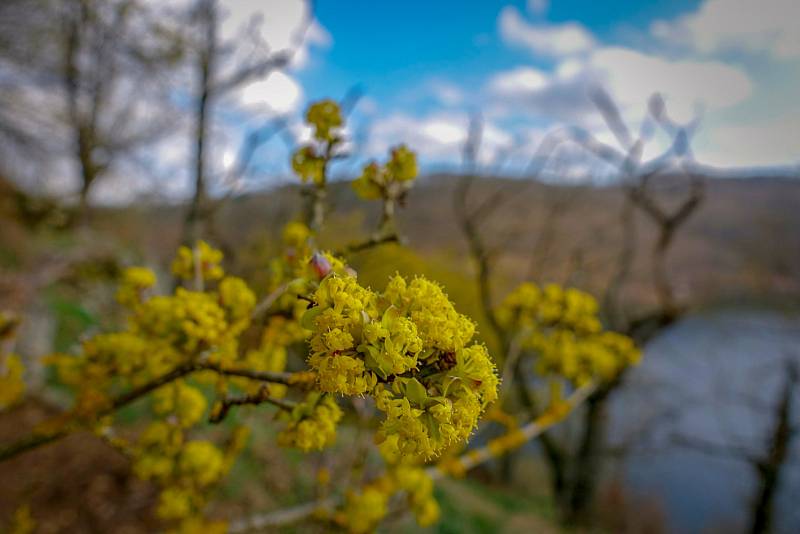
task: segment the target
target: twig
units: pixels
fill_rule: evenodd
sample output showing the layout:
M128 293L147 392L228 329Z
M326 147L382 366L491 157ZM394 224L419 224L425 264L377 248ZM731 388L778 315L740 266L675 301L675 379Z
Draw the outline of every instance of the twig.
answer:
M263 384L255 394L232 397L228 397L220 401L219 408L212 411L212 413L209 418L209 423L219 423L226 417L229 411L233 406L252 405L259 405L263 403L269 403L287 411L291 411L296 405L294 402L275 398L269 396L269 389Z
M230 522L227 531L231 534L262 530L268 527L273 527L295 523L312 516L317 513L323 510L329 510L340 504L342 500L341 496L332 496L325 499L310 502L289 508L261 514L257 514L234 521Z
M251 319L254 319L258 317L272 306L286 291L289 285L287 282L279 286L258 303L251 315Z
M596 389L595 384L588 384L578 389L565 401L567 409L556 412L547 412L515 431L491 441L484 447L472 450L451 461L427 468L426 473L435 480L440 479L449 474L460 474L525 443L538 436L548 429L562 421L567 415L584 402ZM342 502L343 498L339 495L280 510L254 515L230 522L228 532L233 534L292 524L303 520L322 512L331 510Z
M224 368L216 364L204 362L194 362L181 365L162 375L111 400L104 409L99 410L95 415L94 419L108 415L141 398L162 386L195 372L202 371L211 371L221 375L241 377L259 381L292 386L303 387L307 382L301 373L258 371L243 369ZM86 421L77 417L67 421L59 428L48 432L35 432L31 435L5 446L0 447L0 463L24 452L58 440L86 426Z
M337 255L342 255L348 253L352 253L364 251L384 244L393 243L400 243L400 236L395 232L393 232L382 236L375 236L363 242L354 244L348 246L343 253L337 253Z
M565 405L556 410L547 410L538 417L520 428L496 439L490 440L488 444L483 447L471 450L452 461L442 463L436 466L429 467L426 471L432 478L437 479L449 474L460 474L489 460L521 446L562 421L580 405L586 401L597 389L596 384L590 383L577 389L564 401Z

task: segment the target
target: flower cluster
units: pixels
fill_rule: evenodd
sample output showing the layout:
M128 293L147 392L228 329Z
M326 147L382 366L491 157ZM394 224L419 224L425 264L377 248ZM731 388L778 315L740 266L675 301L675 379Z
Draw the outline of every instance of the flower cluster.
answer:
M222 450L208 440L187 440L182 426L168 421L152 422L143 432L134 448L135 454L134 470L138 477L156 482L161 488L157 510L158 516L163 519L175 521L183 532L193 532L190 527L207 524L201 519L208 497L208 492L228 471L234 458L244 444L245 431L237 430L227 450Z
M306 312L302 323L311 330L309 365L317 372L320 389L327 392L354 395L370 394L375 398L377 407L386 414L377 435L381 451L389 462L436 457L447 447L468 438L485 406L496 399L498 381L492 361L483 345L468 345L475 331L474 323L456 311L441 287L421 277L408 282L398 275L392 278L383 293L376 293L359 285L355 277L335 274L324 279L312 298L316 305Z
M541 375L564 378L575 385L581 385L592 380L606 381L613 380L624 367L639 363L640 352L631 339L615 332L604 331L597 315L598 305L591 295L572 288L564 289L556 285L549 285L542 289L531 283L523 283L509 295L497 311L498 319L505 328L518 335L522 346L537 352L536 369Z
M299 324L309 304L300 298L314 291L321 278L332 272L343 274L347 271L347 267L341 260L326 252L314 252L311 246L312 232L306 225L300 222L290 222L284 227L283 234L284 254L270 261L267 286L268 293L277 295L270 308L260 347L248 353L246 359L251 368L264 371L283 371L286 363L288 346L305 341L310 333ZM281 386L271 386L269 388L279 391Z
M336 522L345 527L351 532L356 533L372 532L388 512L388 502L395 494L403 494L419 525L423 527L430 526L438 520L440 512L439 507L433 495L433 481L423 468L400 466L390 471L358 491L352 491L347 494L345 503L342 509L335 517Z
M583 334L592 334L601 331L602 327L597 315L598 309L597 302L591 295L573 288L566 289L552 283L542 288L530 282L522 284L507 296L497 311L498 318L504 327L517 331L528 330L532 332L538 330L556 326L570 329Z
M199 240L194 248L183 246L179 248L177 256L172 264L172 272L178 277L185 280L191 280L199 276L204 280L216 280L224 277L224 271L220 265L223 258L222 252L213 248L207 243Z
M6 349L12 344L19 322L15 315L5 312L0 312L0 411L18 402L24 393L26 388L24 380L24 366L20 357L14 354L6 354Z
M312 145L307 145L297 150L293 155L291 162L293 171L299 176L302 182L310 182L319 185L324 184L325 178L325 171L326 161L323 155L318 154L317 150Z
M613 332L602 332L594 336L583 338L570 332L556 331L549 338L532 345L541 354L536 366L538 372L544 375L555 374L566 378L577 385L582 385L593 379L603 381L613 380L621 370L640 361L641 353L629 337Z
M24 367L19 356L12 354L6 355L0 354L0 411L16 403L22 396L25 390L25 383L23 379L24 371Z
M299 448L305 452L313 450L319 450L330 445L335 441L336 433L336 425L342 416L342 412L332 396L315 392L310 392L304 401L293 408L290 413L283 412L282 416L288 420L287 426L278 434L278 443L283 446Z
M156 284L156 276L151 270L143 267L130 267L124 271L117 293L117 299L120 304L129 307L133 307L143 301L146 295L145 292L151 288Z
M325 186L327 164L333 155L333 151L343 140L339 132L344 123L339 106L335 101L327 99L311 104L306 113L306 121L312 128L312 134L317 144L308 144L301 147L292 155L291 161L292 169L300 178L302 182L310 182L318 186Z
M314 128L314 137L320 141L330 141L338 136L337 130L343 126L343 118L338 104L333 100L329 99L325 99L314 103L308 109L306 113L306 122Z
M413 180L417 177L418 171L416 156L406 145L400 145L391 149L390 157L386 164L382 166L373 161L365 165L359 178L352 182L352 187L359 196L368 200L373 200L382 198L395 200L400 198L410 187Z
M203 526L212 526L203 520L203 513L210 489L226 474L236 456L243 447L248 433L243 427L237 427L225 451L209 441L188 439L188 430L202 420L206 412L207 401L200 389L183 380L179 380L158 389L152 397L152 410L157 419L146 427L134 445L127 447L134 457L134 472L142 479L155 481L161 488L157 510L159 518L176 522L181 532L195 532L194 527Z
M238 366L258 359L249 353L243 354L239 347L242 335L249 328L255 305L255 296L242 279L226 275L220 266L222 254L201 241L193 250L182 246L173 265L174 272L182 278L196 278L197 271L205 282L216 281L200 292L179 287L170 295L150 295L149 291L156 283L155 275L147 269L134 267L124 271L117 296L119 301L129 312L126 328L120 331L97 334L84 341L78 355L60 354L50 358L62 382L75 387L78 394L73 412L80 420L91 421L109 412L118 393L151 383L186 364L207 363L222 366ZM154 390L150 398L155 420L139 436L132 446L118 439L119 447L131 453L136 473L141 477L158 483L161 488L158 516L174 521L186 532L202 523L202 513L209 491L226 473L236 452L244 445L243 437L232 440L225 452L208 440L189 439L189 433L207 414L208 400L200 387L187 379L176 379ZM197 382L209 377L217 381L217 391L224 394L231 385L250 385L245 378L235 383L223 375L197 373Z
M229 364L241 359L238 349L238 339L242 332L249 327L256 297L241 279L226 276L216 265L206 271L212 276L222 277L215 290L191 291L178 286L173 295L158 295L144 299L141 290L155 278L151 272L137 267L125 272L118 296L120 300L131 312L126 329L120 332L102 333L86 340L79 356L59 355L50 358L51 363L55 364L61 380L68 385L80 386L78 404L86 415L102 407L101 399L123 386L135 386L166 372L180 364L187 363L202 357L207 361L223 364ZM205 250L204 257L219 258L220 254L214 250Z
M302 222L294 221L289 223L283 228L282 236L284 243L291 252L291 257L303 256L309 252L309 240L312 235L311 230Z

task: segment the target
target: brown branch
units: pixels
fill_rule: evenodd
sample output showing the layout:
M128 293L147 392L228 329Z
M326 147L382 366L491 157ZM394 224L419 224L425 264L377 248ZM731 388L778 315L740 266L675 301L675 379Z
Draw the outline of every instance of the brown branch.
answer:
M255 394L245 395L233 397L228 397L221 400L217 408L213 410L209 418L209 423L218 423L225 419L230 409L235 406L250 405L259 405L265 403L273 404L283 410L290 411L297 405L293 402L272 397L269 396L269 390L267 386L263 384Z
M576 390L566 401L566 409L558 413L545 413L506 435L489 442L486 446L468 451L457 458L426 468L426 473L436 481L450 474L461 474L477 466L523 445L561 422L590 396L595 388L593 384L589 384ZM254 515L230 522L228 531L233 534L253 531L292 524L312 517L322 511L330 511L343 502L341 494L287 508Z
M226 376L236 376L263 382L303 387L305 382L297 379L298 374L283 372L255 371L244 369L224 368L216 364L198 362L183 364L148 382L114 398L102 409L96 413L94 419L109 415L161 387L197 371L211 371ZM35 432L31 435L5 446L0 447L0 463L19 454L58 440L86 426L86 419L81 417L74 417L60 425L58 429L47 432Z
M603 300L605 312L611 325L619 329L623 321L620 309L620 294L631 272L635 257L636 249L636 239L637 235L635 223L635 206L630 196L626 196L620 215L620 226L622 230L622 241L617 263L616 271L606 288Z
M476 159L481 140L481 124L479 118L475 117L470 124L470 129L464 148L465 175L456 183L453 195L453 208L469 248L470 254L477 267L476 280L483 312L504 353L508 352L508 337L498 320L494 309L491 284L491 258L477 226L479 222L471 214L468 205L469 194L476 178Z
M253 310L251 315L251 319L255 319L268 310L287 290L289 285L287 282L279 286L258 303Z
M689 436L682 434L676 434L671 437L670 441L675 445L686 448L714 457L724 456L753 464L757 464L761 461L755 453L745 447L732 444L727 444L719 443L694 436Z
M383 236L375 236L365 241L349 245L344 251L335 253L337 255L343 255L360 252L389 243L400 243L402 238L395 232L391 233Z

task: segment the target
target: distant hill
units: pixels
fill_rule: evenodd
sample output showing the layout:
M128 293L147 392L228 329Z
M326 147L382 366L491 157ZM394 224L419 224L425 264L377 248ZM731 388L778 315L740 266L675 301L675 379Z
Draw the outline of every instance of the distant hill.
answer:
M800 179L756 178L708 179L705 203L678 236L667 263L679 296L694 303L741 297L800 297ZM481 178L475 182L471 197L475 204L499 194L506 200L480 229L489 246L504 252L498 256L499 291L525 278L573 283L601 295L615 267L620 248L622 191L617 187L558 186L517 179ZM405 207L399 211L399 224L409 246L423 256L445 258L455 270L469 272L465 243L453 216L452 199L456 176L436 175L421 178L409 194ZM236 251L259 240L275 240L282 225L303 210L299 186L284 186L265 192L230 199L218 216L218 235L211 238ZM105 232L115 235L122 245L138 249L151 261L167 261L179 240L184 206L141 204L126 209L98 209L96 224ZM379 218L379 203L359 200L346 183L335 183L330 186L331 224L323 241L333 247L367 238ZM637 259L627 295L645 305L650 295L650 250L654 235L652 225L639 215ZM665 203L675 203L685 185L680 178L665 176L653 183Z
M704 203L677 239L667 261L678 293L702 300L733 296L800 296L800 181L784 178L755 178L709 179ZM620 211L623 192L617 187L550 186L539 182L496 178L482 178L475 182L471 197L476 206L485 199L501 194L503 203L481 228L487 242L504 250L500 260L501 270L511 282L532 274L542 280L569 281L600 292L614 267L620 246ZM462 258L466 245L456 224L452 206L453 189L457 176L435 175L422 178L412 190L399 216L402 232L411 247L424 253L451 252ZM219 229L227 242L239 242L256 232L268 232L287 220L302 207L297 187L283 187L269 192L234 198L221 215ZM332 184L330 195L338 239L357 239L368 235L378 217L378 204L358 200L346 184ZM637 222L639 246L631 288L633 295L649 293L649 251L654 235L652 226L641 215ZM653 184L665 205L676 204L686 186L682 178L663 176Z

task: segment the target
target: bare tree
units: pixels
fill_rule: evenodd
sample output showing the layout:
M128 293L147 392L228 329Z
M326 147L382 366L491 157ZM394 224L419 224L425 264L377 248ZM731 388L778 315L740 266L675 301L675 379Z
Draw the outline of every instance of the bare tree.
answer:
M636 139L632 136L611 99L599 89L591 97L620 145L619 149L600 142L595 136L580 128L569 128L556 131L542 140L530 165L531 181L538 177L558 148L566 143L572 143L618 170L624 196L620 217L622 239L616 267L605 291L604 313L613 328L632 337L642 345L680 316L683 310L676 302L665 265L666 258L677 233L700 206L704 197L704 179L692 172L689 140L699 121L681 126L670 120L659 95L651 99L647 121ZM606 439L609 398L625 379L624 372L613 381L599 386L588 398L580 419L580 432L575 440L564 442L547 432L538 437L549 469L553 494L564 520L571 524L586 520L595 496ZM484 199L474 207L469 203L469 194L477 179L477 154L480 144L480 121L473 120L464 153L465 172L454 189L454 210L476 268L476 280L484 313L503 354L510 354L512 339L499 323L495 314L492 286L495 266L500 249L489 245L481 230L490 216L506 204L512 195L501 191ZM636 216L639 212L657 226L657 236L651 250L651 282L657 305L655 310L630 318L620 312L620 294L629 281L637 249ZM688 175L690 184L687 194L677 207L669 209L661 204L651 184L660 172L675 168ZM522 356L509 363L514 370L513 383L520 404L534 416L542 411L533 393L529 390ZM647 162L641 162L643 149L651 134L654 123L671 136L672 143L662 155ZM551 219L542 224L534 248L536 254L548 249L556 216L562 216L565 205L554 203L544 213ZM539 271L545 259L532 258L531 273ZM579 249L572 254L580 262Z
M5 81L11 89L7 107L0 105L5 133L28 145L38 145L42 156L56 160L61 152L75 165L79 179L78 198L78 215L84 223L88 218L90 194L96 183L108 175L121 158L137 148L157 139L166 126L166 114L152 112L162 104L159 71L180 60L180 47L143 4L132 0L67 0L61 1L37 0L35 9L23 2L12 0L0 9L0 18L13 36L0 51L3 60L10 69ZM25 10L26 17L18 16L20 8ZM27 17L34 10L37 16Z
M763 447L759 449L730 440L723 443L678 433L672 435L672 442L679 446L716 457L728 457L747 463L754 472L757 481L750 508L749 531L753 534L764 534L774 531L775 500L782 480L785 476L791 446L800 429L793 413L792 406L797 393L800 376L796 362L787 359L783 367L785 380L776 402L770 405L743 394L737 395L736 403L751 409L756 413L770 413L772 420L772 425L765 436Z
M310 4L306 10L305 19L296 30L290 49L272 50L267 43L245 32L236 43L227 41L220 36L222 17L219 0L198 0L191 6L189 18L193 31L189 40L195 81L193 112L192 155L193 195L185 219L183 238L184 242L194 241L207 231L213 231L213 215L215 210L209 197L210 177L208 166L209 152L214 148L209 145L209 134L213 127L214 108L222 97L255 80L269 76L274 71L286 68L301 45L313 18ZM270 129L266 127L261 133L253 133L246 142L251 144L241 152L248 162L241 161L236 167L244 170L257 147L265 142L271 135L263 134ZM222 61L228 61L237 47L250 46L252 50L242 62L229 69L222 70ZM276 126L281 129L282 121L276 121Z

